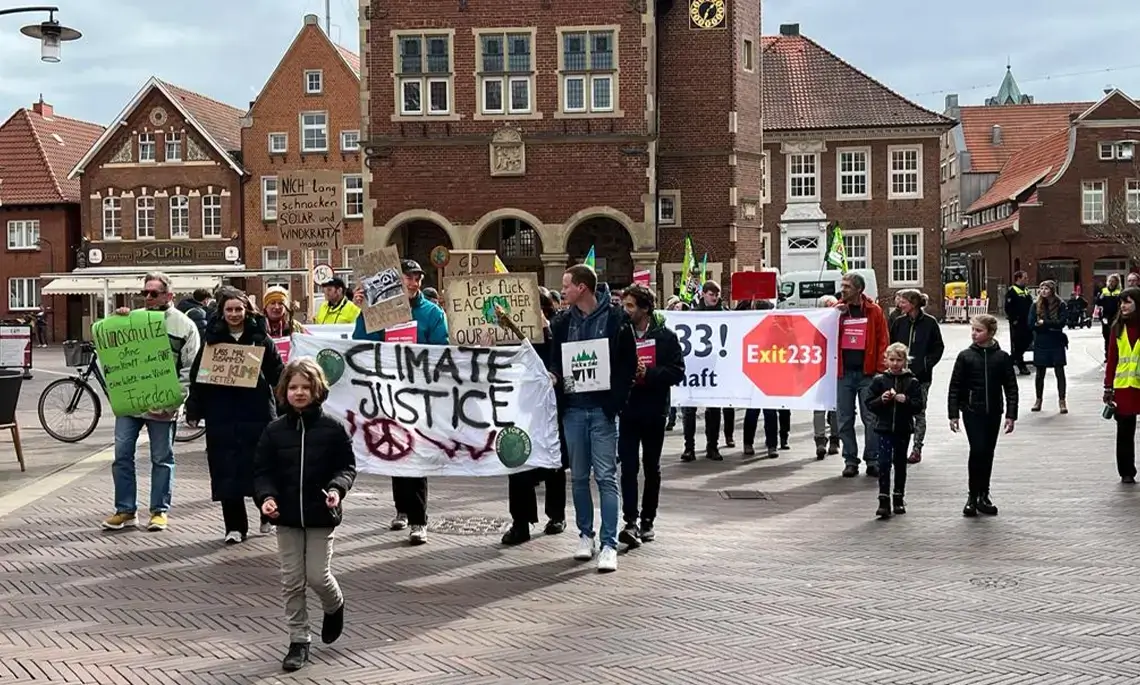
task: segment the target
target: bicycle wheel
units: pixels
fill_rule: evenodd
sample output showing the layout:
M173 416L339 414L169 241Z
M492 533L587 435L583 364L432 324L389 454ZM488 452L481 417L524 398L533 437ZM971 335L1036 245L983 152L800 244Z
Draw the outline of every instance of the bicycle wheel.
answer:
M196 427L191 426L182 421L178 424L175 436L175 441L182 443L191 442L201 437L205 432L205 425L204 421L200 421Z
M62 442L73 443L84 440L95 430L101 417L101 403L90 385L76 378L64 378L52 382L45 388L40 397L38 405L38 418L43 428L51 437Z

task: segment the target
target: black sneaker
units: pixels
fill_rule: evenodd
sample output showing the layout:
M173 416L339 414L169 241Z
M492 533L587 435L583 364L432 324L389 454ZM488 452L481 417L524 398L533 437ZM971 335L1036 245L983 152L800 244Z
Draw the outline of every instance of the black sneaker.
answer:
M780 437L780 450L785 451L790 449L789 438L786 434Z
M735 443L733 438L731 437L727 437L725 438L725 442L726 448L730 449L735 448Z
M998 513L998 508L991 501L988 493L984 493L977 499L976 506L978 512L985 515L992 516L996 516Z
M832 456L840 454L840 440L837 438L830 438L828 444L827 455Z
M564 532L566 525L565 520L549 520L544 529L544 533L547 535L556 535Z
M618 536L618 541L625 544L632 548L639 547L641 543L639 526L632 522L628 522Z
M767 458L772 459L778 458L779 454L778 450L776 446L770 446L766 448L767 450L766 454Z
M1136 480L1135 476L1124 476L1120 479L1122 484L1136 484Z
M858 475L858 466L853 464L849 464L844 467L842 472L842 476L846 478L854 477Z
M815 441L815 451L817 460L821 460L825 458L827 454L827 443L826 439L821 439L823 440L817 438Z
M525 543L531 539L530 530L530 525L513 524L504 534L500 540L503 545L511 546Z
M716 447L711 447L706 449L706 458L710 460L717 461L723 461L723 457L719 451Z
M671 431L675 429L675 421L668 421L665 427L665 431Z
M866 466L866 470L865 472L867 477L879 477L879 468L877 464L869 463Z
M906 512L905 497L900 493L895 493L893 496L893 514L905 514Z
M643 520L640 526L639 537L642 542L651 542L655 540L655 533L652 520Z
M306 643L291 643L288 650L287 654L283 660L282 665L283 670L290 672L300 670L309 660L309 645Z
M885 519L890 518L892 514L890 497L886 495L879 495L878 501L879 503L876 512L876 516L880 519Z
M755 455L755 451L754 446L750 444L746 444L743 449L743 456L750 457Z
M321 636L323 644L331 644L337 640L341 635L343 631L345 607L343 600L342 603L338 609L331 613L325 614L322 625Z
M684 462L690 462L695 461L696 457L695 454L695 450L692 448L686 448L683 452L680 459Z
M977 516L977 500L976 495L970 494L963 509L963 516L968 517L973 517Z

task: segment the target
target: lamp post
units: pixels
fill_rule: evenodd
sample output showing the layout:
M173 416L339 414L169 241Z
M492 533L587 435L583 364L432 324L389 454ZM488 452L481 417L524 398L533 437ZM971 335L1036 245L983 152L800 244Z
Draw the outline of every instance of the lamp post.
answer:
M77 30L61 25L55 18L55 12L59 12L58 7L50 6L31 6L8 9L0 9L0 15L35 12L49 12L49 19L39 24L33 24L22 27L21 32L25 35L41 41L41 60L50 63L59 63L62 43L79 39L82 34Z

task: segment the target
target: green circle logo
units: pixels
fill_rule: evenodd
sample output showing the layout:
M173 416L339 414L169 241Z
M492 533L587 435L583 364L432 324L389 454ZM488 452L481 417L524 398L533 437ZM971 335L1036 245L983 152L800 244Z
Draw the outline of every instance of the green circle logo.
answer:
M526 464L532 452L532 442L528 434L522 429L516 426L511 426L500 430L495 442L495 451L501 463L508 468L516 468Z
M316 359L318 364L322 369L330 386L335 385L343 375L345 370L346 365L343 357L338 351L330 349L323 349L317 354Z

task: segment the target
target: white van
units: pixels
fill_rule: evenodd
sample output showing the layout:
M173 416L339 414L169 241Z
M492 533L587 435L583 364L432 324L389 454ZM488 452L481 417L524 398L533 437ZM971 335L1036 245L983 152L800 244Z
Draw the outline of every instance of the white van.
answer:
M813 270L790 272L781 275L779 281L780 308L813 308L818 306L818 298L827 295L837 296L841 288L842 273L837 270ZM854 269L847 272L861 275L866 282L865 295L874 301L878 299L877 277L872 269Z

